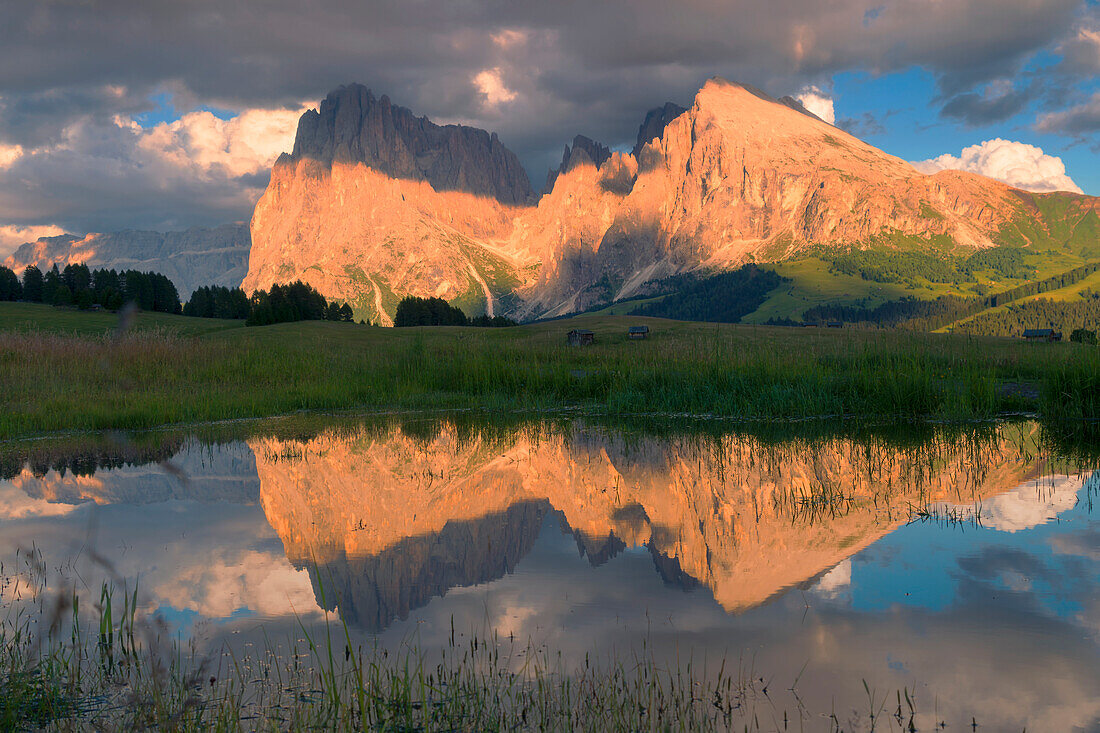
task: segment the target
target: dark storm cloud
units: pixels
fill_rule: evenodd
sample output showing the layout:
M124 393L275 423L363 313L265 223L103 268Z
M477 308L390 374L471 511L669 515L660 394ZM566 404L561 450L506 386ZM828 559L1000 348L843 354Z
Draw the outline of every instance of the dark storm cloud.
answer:
M864 112L858 116L847 118L841 118L836 121L836 126L857 137L863 139L873 136L885 134L887 131L885 126L870 112Z
M983 92L970 92L957 95L946 101L941 111L943 115L960 120L971 126L982 126L1006 120L1021 112L1035 96L1034 87L1028 87L1020 90L1007 86L992 85Z
M1062 134L1084 140L1088 137L1100 131L1100 91L1093 94L1090 98L1072 106L1067 109L1042 115L1035 126L1038 131Z
M578 131L615 147L629 147L646 110L670 100L686 105L704 80L714 74L755 84L777 95L788 94L841 70L861 69L880 74L917 65L930 70L953 110L966 104L978 85L1014 75L1036 51L1071 42L1094 9L1081 0L768 0L615 0L551 3L540 0L407 0L399 3L376 0L237 0L85 0L0 0L0 144L36 147L62 140L73 125L110 131L111 117L141 112L154 92L169 92L178 110L202 104L230 109L296 107L302 100L317 100L339 84L357 81L434 120L463 122L494 130L519 154L536 181L559 159L562 146ZM34 170L46 160L35 156L17 164L27 185L52 186L56 181ZM201 210L199 195L183 190L180 218ZM98 216L104 226L127 226L123 210L113 216L101 205ZM12 171L0 171L0 196L12 201ZM37 199L18 209L51 216ZM237 195L236 218L247 218L250 205ZM161 196L169 200L177 191L161 186ZM223 205L207 211L213 217L227 208Z
M198 101L232 107L284 105L318 97L341 82L361 81L421 112L440 117L459 117L500 128L508 139L522 140L520 153L571 137L574 130L555 127L579 112L591 111L594 133L627 140L640 113L672 97L684 99L708 76L719 74L788 92L792 84L851 67L883 72L918 64L935 71L946 94L960 93L976 83L1011 73L1028 54L1062 39L1074 28L1083 0L958 0L954 2L839 0L727 1L614 0L584 4L502 0L375 2L324 0L306 5L288 0L153 2L146 0L103 0L80 3L47 1L30 3L6 1L0 40L0 93L16 110L45 94L54 94L55 118L83 114L86 90L116 86L140 92L168 86ZM470 82L476 72L499 66L510 89L521 92L520 104L538 105L495 118ZM492 39L509 30L516 33L511 42ZM68 110L61 100L68 95L74 102Z

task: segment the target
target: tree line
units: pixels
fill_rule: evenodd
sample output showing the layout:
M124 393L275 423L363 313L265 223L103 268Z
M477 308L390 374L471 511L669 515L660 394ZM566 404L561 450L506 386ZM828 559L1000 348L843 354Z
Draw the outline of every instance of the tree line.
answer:
M828 263L831 272L856 276L872 282L917 285L920 278L931 283L959 284L976 282L976 273L985 271L1006 279L1025 279L1035 276L1035 268L1025 262L1027 251L1017 247L999 246L975 252L968 256L948 256L909 250L858 249L854 248L838 251L821 247L814 249L811 254Z
M85 264L70 264L61 269L56 264L44 273L35 264L25 268L21 278L8 268L0 266L0 300L37 302L61 306L74 306L86 310L96 307L117 310L128 302L133 302L144 310L179 314L182 309L177 289L170 279L158 273L132 270L119 271L104 269L90 270Z
M394 327L436 326L506 327L518 325L514 320L501 316L480 315L470 319L463 310L438 297L424 298L413 296L406 296L398 304L394 319Z
M353 309L346 303L329 302L313 287L301 281L296 281L287 285L274 285L270 291L256 290L250 297L240 288L230 288L223 286L206 286L196 289L183 309L183 315L196 317L230 319L244 319L249 326L308 320L324 320L344 322L354 322Z
M353 311L347 303L329 302L312 287L300 281L285 285L274 285L270 291L257 290L250 297L240 288L205 286L197 289L186 304L181 304L177 289L169 278L159 273L132 270L92 269L83 264L68 264L61 270L56 264L44 273L35 264L25 268L21 278L9 268L0 266L0 301L25 301L88 310L97 307L115 311L131 301L142 310L209 318L244 319L247 325L263 325L287 321L310 320L353 321Z
M667 278L657 283L658 288L671 290L659 300L641 306L631 311L633 315L652 316L686 320L737 323L743 317L759 308L775 288L789 280L772 271L750 263L735 270L701 278L694 275L680 275Z
M1022 336L1026 329L1052 328L1070 336L1079 330L1078 339L1089 343L1087 333L1095 330L1100 322L1100 292L1086 291L1078 301L1057 301L1047 298L1040 298L1026 302L1007 305L1004 309L981 314L953 328L954 332L978 335L1001 336Z
M857 305L819 305L806 310L802 319L806 323L840 321L920 331L935 330L983 311L1027 297L1052 291L1077 283L1100 269L1100 262L1093 262L1042 280L1026 283L1010 289L983 297L964 297L948 295L929 300L907 296L872 307ZM801 325L792 321L785 320L774 325ZM989 253L1008 248L994 248L983 253Z

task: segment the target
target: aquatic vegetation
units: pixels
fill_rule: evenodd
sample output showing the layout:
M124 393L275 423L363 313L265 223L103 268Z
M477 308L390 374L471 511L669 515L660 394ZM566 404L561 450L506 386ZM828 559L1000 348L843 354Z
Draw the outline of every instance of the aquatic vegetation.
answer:
M228 647L200 650L193 641L178 642L162 619L142 611L137 585L120 578L103 585L94 606L70 583L50 575L35 550L18 554L15 567L4 567L0 633L0 725L9 730L27 729L292 730L609 730L777 730L824 722L828 730L910 730L935 718L934 707L909 688L881 692L863 683L867 698L865 709L808 711L801 703L786 708L769 689L789 691L797 701L798 679L776 681L746 658L689 658L671 667L659 662L646 642L622 657L586 657L582 665L571 666L547 646L486 631L452 629L445 648L428 652L408 638L396 652L354 643L346 624L327 615L320 626L301 625L299 636L252 652Z

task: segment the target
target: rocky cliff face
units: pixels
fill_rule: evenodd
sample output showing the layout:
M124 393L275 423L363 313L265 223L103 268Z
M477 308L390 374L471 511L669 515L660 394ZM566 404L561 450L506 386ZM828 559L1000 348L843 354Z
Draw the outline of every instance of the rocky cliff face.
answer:
M511 232L514 217L534 199L530 184L517 158L492 134L462 126L437 126L355 84L331 93L317 112L309 111L301 118L293 154L281 156L274 166L269 187L257 205L251 223L253 247L244 287L250 290L300 278L327 296L353 304L359 317L388 325L401 296L444 297L471 313L499 314L498 301L519 286L523 269L536 263L502 247Z
M262 506L292 562L302 568L316 564L345 617L376 631L453 587L486 582L511 571L533 545L546 513L557 510L592 564L600 564L627 546L646 546L664 579L681 587L705 586L726 610L736 611L759 605L784 589L811 581L908 519L908 505L935 501L974 502L1012 489L1038 470L1034 458L1021 453L1011 435L979 444L939 442L936 456L842 440L775 446L733 436L711 444L691 439L629 440L594 429L529 437L520 432L506 440L470 438L443 424L433 433L393 430L388 434L326 434L301 444L259 439L251 443L256 456Z
M32 264L44 271L56 264L62 269L68 264L84 264L93 269L154 271L167 276L176 286L181 298L185 301L196 288L207 285L239 286L247 271L251 244L248 226L241 224L228 224L213 228L192 228L184 231L163 233L150 231L128 230L110 233L96 233L81 237L70 235L43 238L23 245L4 261L5 266L18 272Z
M992 247L1003 228L1026 241L1033 228L1014 226L1021 220L1043 227L1033 196L978 175L946 171L930 176L820 120L792 99L773 100L759 90L713 78L699 91L689 109L668 104L647 114L631 154L619 153L580 135L566 148L560 168L549 173L546 193L535 203L516 159L490 134L456 126L439 127L356 86L342 88L302 119L294 154L281 157L252 220L253 248L246 288L303 278L327 295L348 301L386 321L401 294L439 295L473 312L494 309L524 318L562 314L635 294L648 280L701 268L731 268L750 261L779 261L816 244L890 247L900 236L915 241L947 238L959 249ZM1100 210L1100 199L1075 196L1073 205Z
M330 168L334 163L354 165L360 163L391 177L427 181L435 191L455 190L493 198L505 205L528 204L534 196L526 174L517 157L500 142L496 135L479 129L456 125L439 126L405 108L393 105L386 95L376 99L367 87L353 83L334 91L322 102L318 111L308 110L300 120L291 160L310 159Z
M991 247L997 228L1014 216L1022 201L1011 188L980 176L950 171L927 177L909 165L806 113L798 104L783 104L754 89L713 79L700 90L690 108L677 115L676 107L652 111L641 129L635 153L621 162L635 176L610 193L602 178L578 167L560 176L533 216L540 226L516 230L529 249L540 252L543 269L536 280L521 291L525 303L523 315L559 314L634 294L643 283L656 277L701 267L729 268L751 261L779 261L812 244L862 244L901 233L925 238L946 234L960 247ZM583 237L571 236L565 228L578 226L576 201L591 202ZM557 196L559 185L569 193Z

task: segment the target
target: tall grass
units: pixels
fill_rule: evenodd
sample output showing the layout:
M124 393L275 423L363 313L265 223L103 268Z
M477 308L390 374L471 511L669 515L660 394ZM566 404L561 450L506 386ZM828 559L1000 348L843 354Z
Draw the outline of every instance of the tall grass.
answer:
M62 430L137 429L169 424L266 416L296 411L368 408L468 408L547 411L574 408L609 414L724 416L742 419L780 419L850 415L958 419L988 418L1002 413L1040 409L1058 419L1100 417L1095 377L1100 371L1100 351L1073 344L1031 344L941 335L854 332L807 334L794 329L703 326L655 322L653 338L634 343L608 325L591 348L567 348L559 325L509 329L380 329L334 324L291 324L255 329L238 329L198 339L152 329L119 337L68 336L39 333L0 333L0 439Z
M347 626L328 616L320 626L301 626L299 639L247 654L228 645L200 654L193 643L174 641L173 631L140 611L136 591L119 579L104 586L91 609L73 587L50 578L37 553L30 551L18 557L19 568L5 568L4 618L0 630L0 725L3 729L200 730L572 731L775 730L909 730L932 719L909 689L880 694L868 686L865 709L847 709L842 717L834 711L808 710L796 696L797 679L785 682L796 702L785 706L769 688L779 684L744 658L686 659L671 666L661 663L645 641L625 655L600 658L588 654L583 663L567 664L559 653L529 641L452 627L447 644L429 654L410 638L395 650L355 644Z

